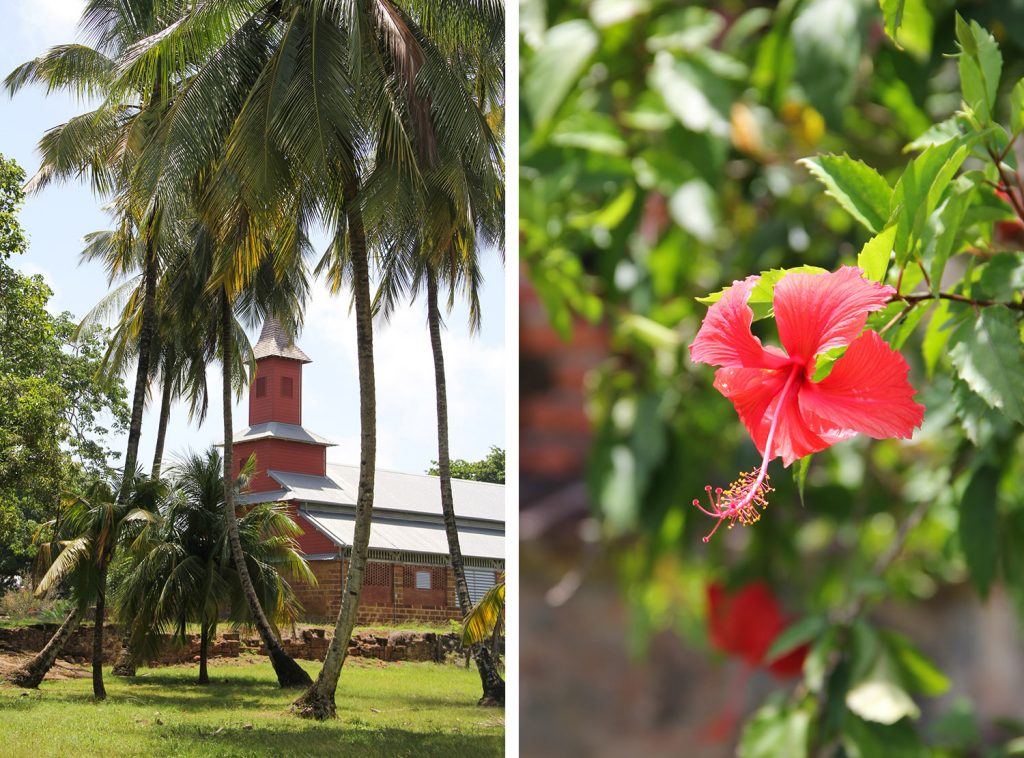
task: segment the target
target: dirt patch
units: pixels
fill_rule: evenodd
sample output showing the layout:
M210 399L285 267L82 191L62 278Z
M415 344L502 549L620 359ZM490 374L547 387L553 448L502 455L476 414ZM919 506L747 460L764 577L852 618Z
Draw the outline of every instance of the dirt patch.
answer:
M74 663L59 659L46 675L45 679L49 681L83 678L91 675L91 668L86 665ZM30 661L33 655L25 653L16 653L2 652L0 656L0 679L5 678L8 673Z

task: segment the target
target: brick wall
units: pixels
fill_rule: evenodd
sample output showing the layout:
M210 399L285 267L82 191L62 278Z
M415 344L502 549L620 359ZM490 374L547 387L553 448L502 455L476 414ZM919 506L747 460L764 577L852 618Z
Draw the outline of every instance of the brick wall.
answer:
M249 389L249 424L253 425L271 421L301 425L301 395L302 365L299 361L276 357L259 359L255 377Z
M384 593L382 584L364 584L357 621L359 625L389 624L407 622L425 622L435 624L443 624L450 620L459 620L463 617L456 597L454 576L450 567L409 564L392 564L370 561L368 567L372 571L389 570L391 584ZM310 560L310 566L319 583L317 587L295 583L293 588L304 609L304 620L315 622L334 622L340 609L343 583L346 573L342 568L342 560ZM430 590L415 590L415 571L431 571L434 588Z
M591 439L591 426L586 412L584 387L586 374L604 360L609 352L608 328L578 319L574 321L571 343L564 341L550 326L543 306L525 273L520 274L520 468L523 479L522 494L527 498L582 475Z
M242 466L251 454L256 453L256 470L249 489L253 493L280 489L280 485L265 472L269 469L294 473L321 476L326 475L326 447L279 439L261 439L235 445L234 471L236 476Z

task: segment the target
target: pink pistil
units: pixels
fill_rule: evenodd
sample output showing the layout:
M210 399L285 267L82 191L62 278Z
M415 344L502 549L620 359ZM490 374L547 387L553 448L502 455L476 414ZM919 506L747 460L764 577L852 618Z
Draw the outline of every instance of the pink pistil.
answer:
M706 544L725 520L730 528L738 521L744 525L750 525L760 519L760 511L768 506L767 495L774 490L769 483L770 478L767 472L768 464L771 457L772 445L783 406L796 377L803 368L799 363L794 363L789 376L780 394L766 441L762 462L758 472L741 472L738 479L725 489L719 488L714 489L715 498L711 497L712 489L710 485L705 487L710 505L710 510L702 506L696 498L692 502L701 512L717 520L715 527L702 539Z

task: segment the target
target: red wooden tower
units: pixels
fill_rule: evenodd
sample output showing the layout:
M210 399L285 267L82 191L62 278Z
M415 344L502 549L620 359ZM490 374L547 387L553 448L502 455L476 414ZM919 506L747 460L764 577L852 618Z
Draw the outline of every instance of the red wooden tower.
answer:
M249 427L235 434L235 475L251 454L256 454L256 472L250 484L248 492L264 492L282 489L280 484L269 475L268 470L326 477L326 448L333 444L302 427L302 368L312 360L291 341L277 320L270 317L264 324L259 340L254 348L256 371L249 393Z

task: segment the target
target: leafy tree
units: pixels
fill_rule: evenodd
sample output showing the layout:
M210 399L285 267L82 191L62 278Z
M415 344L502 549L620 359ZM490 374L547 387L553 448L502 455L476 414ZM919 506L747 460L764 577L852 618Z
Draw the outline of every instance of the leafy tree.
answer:
M453 459L450 464L452 477L458 479L505 484L505 450L496 446L491 446L490 451L486 457L478 461L467 461L463 459ZM426 471L430 475L435 476L439 475L438 462L432 460L432 466Z
M0 393L0 546L0 590L8 589L26 576L36 550L31 539L38 525L53 518L59 507L60 493L78 484L86 474L95 475L106 471L110 454L104 443L107 433L124 431L127 421L124 386L115 378L97 376L105 335L101 330L90 330L77 336L70 314L53 315L45 309L52 293L39 276L26 277L0 259ZM24 175L14 162L0 158L3 167L2 204L4 209L5 240L16 241L4 249L3 258L23 250L24 236L16 218Z

